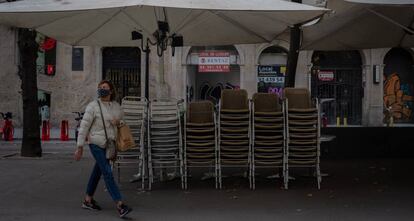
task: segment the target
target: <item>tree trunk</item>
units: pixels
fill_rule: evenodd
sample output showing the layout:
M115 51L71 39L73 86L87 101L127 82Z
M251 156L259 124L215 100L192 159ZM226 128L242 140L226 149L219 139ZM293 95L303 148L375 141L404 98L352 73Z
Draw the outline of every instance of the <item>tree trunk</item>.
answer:
M295 85L296 70L297 66L298 59L300 47L301 35L300 25L296 23L290 30L290 46L288 55L287 68L287 72L286 87L294 87ZM292 2L301 3L302 3L302 0L292 0Z
M42 153L40 137L39 122L38 95L36 63L38 48L39 46L36 41L36 32L28 29L19 29L18 34L18 44L20 60L19 65L19 75L21 79L21 83L23 106L23 138L21 150L21 156L28 157L41 157Z

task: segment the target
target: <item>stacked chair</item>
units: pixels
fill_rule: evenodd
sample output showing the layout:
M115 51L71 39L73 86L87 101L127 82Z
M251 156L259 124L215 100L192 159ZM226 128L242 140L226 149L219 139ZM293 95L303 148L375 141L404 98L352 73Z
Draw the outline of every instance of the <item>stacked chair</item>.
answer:
M275 169L275 172L282 171L284 175L286 171L286 158L285 142L286 138L285 133L285 126L284 105L280 105L279 97L275 94L261 93L257 93L253 95L252 106L252 151L251 170L252 188L255 189L255 174L256 168L268 168Z
M121 168L134 168L138 169L138 173L142 179L141 185L144 190L145 186L144 182L146 165L145 162L145 147L144 149L148 112L148 103L145 98L128 96L122 99L121 106L124 112L124 122L129 126L134 139L137 146L125 152L118 152L117 159L114 165L117 169L118 177L118 182L122 181L121 180Z
M172 170L181 177L181 187L186 190L188 186L188 175L192 168L207 168L209 173L214 170L216 188L222 188L222 171L226 168L240 168L248 175L250 188L255 189L256 185L256 170L263 168L271 169L277 172L283 171L284 185L288 190L289 174L296 168L308 168L314 171L318 189L320 189L321 178L320 165L320 118L318 101L312 102L308 89L296 88L285 88L283 103L276 94L258 93L254 94L250 106L246 90L222 89L218 110L218 115L216 119L214 104L209 101L193 102L189 104L185 117L181 117L182 102L174 99L159 99L153 100L149 103L145 98L137 97L126 97L122 99L122 106L124 113L124 121L130 128L137 146L130 150L118 154L117 160L114 165L117 169L119 183L121 179L121 169L126 168L136 168L142 178L141 187L145 188L145 175L148 174L148 187L151 191L154 178L159 175L162 179L165 171Z
M318 189L320 189L321 178L320 167L320 118L317 100L313 105L308 89L296 88L285 88L284 92L286 100L286 111L287 119L286 125L287 137L287 168L285 176L286 189L288 188L287 184L290 170L293 168L310 168L314 169L317 180Z
M174 168L174 171L180 170L181 182L182 188L184 188L183 171L183 156L182 133L180 114L177 100L171 99L159 99L151 101L150 105L148 131L148 158L149 180L149 189L151 190L152 185L157 168L158 169L162 178L163 172L168 168Z
M251 152L250 145L250 114L249 103L247 93L245 90L239 90L223 89L219 106L219 121L218 136L219 140L218 143L219 147L218 152L219 161L218 159L219 187L222 188L222 169L226 167L241 168L245 168L247 173L250 168L250 156Z
M215 115L213 103L209 101L201 101L199 102L193 102L189 104L185 123L184 162L184 186L186 190L188 186L187 178L188 176L188 169L197 167L204 168L214 169L216 181L215 184L218 189L217 166L217 135Z

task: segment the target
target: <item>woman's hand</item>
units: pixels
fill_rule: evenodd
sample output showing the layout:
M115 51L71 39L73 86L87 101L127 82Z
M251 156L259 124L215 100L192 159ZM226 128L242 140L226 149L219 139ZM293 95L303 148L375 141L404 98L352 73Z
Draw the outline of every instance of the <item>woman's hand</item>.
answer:
M113 126L114 126L118 127L120 124L120 120L118 119L113 119L111 122Z
M77 149L74 154L74 158L77 162L78 161L82 158L83 151L83 147L81 146L80 146L78 147L77 148Z

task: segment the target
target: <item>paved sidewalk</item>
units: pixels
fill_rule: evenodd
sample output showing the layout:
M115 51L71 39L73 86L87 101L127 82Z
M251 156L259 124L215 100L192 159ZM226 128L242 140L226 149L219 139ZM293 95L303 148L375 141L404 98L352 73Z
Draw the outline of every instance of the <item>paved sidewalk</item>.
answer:
M61 132L60 128L56 128L54 127L50 129L50 139L53 140L60 140L60 132ZM19 140L21 140L23 136L23 128L14 128L14 139ZM69 128L69 136L70 140L74 140L75 138L75 129L71 128ZM41 135L41 131L40 129L40 133Z
M303 177L299 174L295 174L297 180L291 182L289 190L280 189L281 181L258 178L257 191L248 190L248 183L245 179L237 178L224 179L224 190L215 190L212 180L200 181L201 175L195 174L189 181L189 191L184 191L179 188L179 180L155 184L152 192L144 192L137 189L137 184L127 183L133 171L125 171L120 187L127 203L134 208L129 220L149 221L166 220L170 221L201 220L237 221L252 220L353 220L412 220L414 216L413 208L414 182L411 172L414 168L413 159L355 159L353 160L324 160L322 167L324 172L328 172L332 176L324 178L321 190L317 190L313 179ZM75 163L72 158L75 142L63 143L43 143L44 155L41 159L21 158L18 153L21 144L0 142L0 188L0 221L19 220L42 221L97 220L102 221L118 219L114 206L101 180L95 199L103 206L103 211L98 212L83 210L80 206L87 181L94 162L86 150L85 158ZM266 172L261 172L262 177L267 176Z

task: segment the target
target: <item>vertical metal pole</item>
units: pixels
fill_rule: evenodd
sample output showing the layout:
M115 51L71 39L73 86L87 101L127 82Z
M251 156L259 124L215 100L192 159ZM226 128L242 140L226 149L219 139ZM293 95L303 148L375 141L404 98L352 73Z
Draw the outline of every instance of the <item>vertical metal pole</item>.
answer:
M301 35L300 25L299 24L295 24L290 30L290 46L288 55L287 68L287 78L285 84L286 87L293 87L295 86L295 82L296 70L298 59L300 47ZM292 0L292 2L301 3L302 3L302 0Z
M146 56L145 57L145 97L148 101L149 99L149 58L150 52L151 52L147 41L146 47L144 51Z

